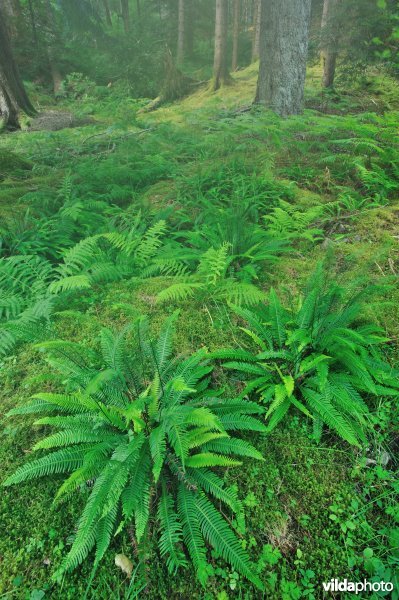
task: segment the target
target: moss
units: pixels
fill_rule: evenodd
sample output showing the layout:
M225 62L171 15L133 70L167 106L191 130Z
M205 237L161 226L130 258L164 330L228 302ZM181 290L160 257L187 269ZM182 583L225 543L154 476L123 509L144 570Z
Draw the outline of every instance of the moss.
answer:
M360 182L345 171L328 178L319 151L340 131L344 136L361 122L309 111L302 117L281 121L265 110L254 115L236 110L251 103L255 92L257 64L234 74L234 84L215 93L203 88L188 98L141 118L144 125L155 129L139 138L116 139L113 151L113 133L94 139L93 146L83 141L90 136L104 132L103 125L48 134L41 132L5 136L2 141L5 156L29 156L42 177L14 164L7 167L7 178L0 187L0 215L14 214L17 199L20 210L30 206L29 191L50 199L66 171L73 169L75 191L82 198L101 197L126 206L134 197L133 208L159 214L193 205L200 194L212 198L213 189L228 199L234 194L270 194L273 199L285 198L303 208L334 202L340 193L340 179L358 194ZM279 586L282 580L301 582L300 569L314 569L318 581L348 575L347 546L339 525L329 518L329 507L338 499L345 511L353 498L360 503L364 485L350 476L356 456L328 438L328 446L316 447L310 439L308 422L294 418L268 437L256 439L266 459L262 464L245 463L241 469L229 469L226 480L237 487L246 508L247 528L241 539L257 563L264 544L270 544L281 552L281 560L263 571L268 599L279 600L283 595ZM45 590L47 598L72 600L83 597L91 571L90 560L59 585L50 583L50 576L64 556L87 490L83 490L62 507L53 508L52 502L59 480L45 480L4 491L0 500L0 530L8 533L0 537L0 594L11 593L18 599L29 598L33 590ZM68 297L68 310L56 315L53 337L73 340L97 349L101 327L120 328L142 314L149 315L154 334L174 309L181 309L174 343L177 353L188 354L205 345L211 351L224 346L239 346L242 338L238 323L225 306L205 306L193 299L175 306L157 304L156 295L171 281L166 277L156 277L143 281L133 280L105 285ZM348 218L345 236L335 237L327 244L297 244L267 276L267 286L273 284L286 297L296 298L317 261L325 257L328 244L334 247L337 275L351 281L362 275L370 282L388 281L399 272L396 245L399 206L394 199L391 205L358 212ZM214 573L206 590L200 589L189 570L171 578L150 543L145 574L148 598L189 598L207 600L236 596L248 600L257 597L253 589L241 579L235 592L229 588L229 572L220 557L210 554ZM53 389L56 383L48 377L49 369L42 355L27 345L16 356L3 361L0 377L0 411L2 415L40 390ZM33 442L44 432L32 425L34 418L2 419L0 434L0 460L6 473L24 462ZM128 582L113 564L114 552L122 552L137 561L128 533L116 537L87 597L101 599L125 597ZM399 292L394 285L367 307L366 317L380 324L391 338L399 338ZM306 97L319 99L319 67L310 70ZM365 116L362 122L383 128L395 118L388 116ZM234 393L227 374L215 371L215 383ZM357 156L352 146L344 153L350 160ZM361 544L369 538L360 535L356 552L362 553ZM338 99L338 110L348 112L348 105ZM297 550L304 556L298 564ZM118 130L114 137L125 135Z

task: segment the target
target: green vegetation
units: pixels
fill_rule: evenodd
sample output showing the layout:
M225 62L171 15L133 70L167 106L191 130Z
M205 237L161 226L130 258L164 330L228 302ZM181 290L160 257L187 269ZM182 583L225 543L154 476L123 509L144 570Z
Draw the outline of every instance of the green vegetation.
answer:
M399 598L398 420L399 372L398 216L399 162L397 55L397 16L393 2L365 1L360 34L348 25L340 38L335 86L320 90L322 68L308 64L303 113L283 118L262 104L253 104L258 75L258 62L219 77L227 85L209 90L212 28L210 4L200 0L192 9L197 16L196 48L170 67L177 79L182 72L191 93L172 103L145 100L163 90L162 47L149 52L155 34L173 40L178 3L130 3L130 18L117 3L46 2L33 2L37 41L29 67L30 3L22 1L11 34L29 97L40 115L18 116L18 130L0 136L0 458L2 468L0 507L0 598L14 600L139 599L144 598L316 600L326 597L322 584L332 579L393 583L393 593L365 593L361 598ZM238 64L249 63L252 20L239 30ZM64 74L55 100L43 56L56 61ZM315 1L311 27L319 26L322 3ZM310 60L319 47L310 31ZM357 37L369 40L349 56ZM54 24L46 22L47 7L53 7ZM75 46L67 41L70 33L83 38ZM117 59L127 72L113 73ZM344 1L356 13L356 2Z
M100 439L82 462L82 451L88 443L60 448L63 453L78 452L68 494L51 507L62 480L27 483L4 489L1 504L2 521L9 534L0 541L3 564L1 590L22 598L41 591L48 597L84 597L118 597L146 588L151 597L175 594L195 598L232 597L240 590L243 597L253 597L246 568L261 581L269 598L320 597L320 582L335 576L394 581L397 562L397 485L394 473L397 350L388 342L398 336L395 237L396 231L394 119L391 114L325 115L310 111L287 122L264 110L235 115L240 87L251 78L252 69L237 76L237 84L212 97L199 93L176 105L144 118L135 127L106 130L102 124L47 134L40 132L3 138L2 143L36 166L28 175L16 175L26 187L2 224L1 290L2 410L16 415L4 418L1 451L5 473L28 473L30 462L23 453L36 443L39 463L47 460L42 448L44 434L65 444L53 426L71 436L91 434L91 418L120 444L134 429L123 417L127 407L120 403L115 415L122 429L106 423L101 408L68 416L54 398L87 398L88 385L102 408L113 406L123 384L100 354L105 340L122 344L124 337L109 330L129 331L140 315L148 315L151 337L159 335L169 311L181 308L175 331L176 365L203 346L217 357L227 346L250 367L267 370L265 381L252 383L253 370L242 365L244 376L216 364L207 391L169 374L166 379L172 394L186 386L222 398L239 396L246 405L246 384L259 410L269 411L267 437L244 436L242 449L254 443L265 461L244 457L242 467L186 468L185 478L204 471L227 503L218 517L208 484L202 483L205 503L223 532L230 525L238 538L237 556L246 556L244 569L207 530L198 547L215 546L200 572L209 579L204 592L180 569L173 576L176 556L184 563L193 553L179 506L179 475L165 464L156 484L153 473L142 485L157 485L157 504L151 503L147 533L138 547L131 545L132 528L127 521L114 538L107 529L94 557L60 580L58 573L71 549L68 540L80 516L81 528L98 526L99 517L115 518L115 506L98 501L89 517L83 508L100 488L86 486L100 469L112 470L114 460L109 453L91 464ZM259 337L252 316L275 306L282 319L281 341L273 341L274 357L258 359L275 335L269 316ZM319 394L324 386L338 385L343 395L327 415L304 390L309 387ZM327 282L320 280L316 315L312 311L318 288L312 283L302 300L300 293L328 247L336 259L326 262ZM255 306L245 295L236 309L237 295L223 295L230 284L256 290ZM188 453L226 456L221 438ZM115 554L125 555L134 564L132 580L113 564ZM169 559L166 531L172 532L179 554ZM363 161L372 175L365 186L355 166ZM365 130L381 150L366 156ZM34 407L53 411L32 427ZM362 446L354 452L336 439L334 432ZM150 370L140 383L142 393L158 373ZM128 363L138 378L141 368L128 349ZM334 148L336 153L326 172L321 165ZM281 400L289 415L277 425ZM149 413L151 392L137 411ZM352 140L341 156L337 140ZM188 293L174 297L170 290L185 286ZM75 355L85 361L75 369L70 360ZM299 324L304 310L309 311L307 324ZM355 375L344 360L355 360ZM83 545L77 556L81 559L90 547ZM48 182L36 188L38 175ZM197 360L209 362L203 349ZM389 181L378 177L380 165ZM110 543L102 563L95 563ZM291 162L282 157L289 146ZM306 160L300 172L292 167ZM366 285L361 298L354 293ZM127 348L137 348L129 337ZM367 284L374 287L371 301ZM227 449L234 464L234 450ZM213 429L211 435L227 435Z

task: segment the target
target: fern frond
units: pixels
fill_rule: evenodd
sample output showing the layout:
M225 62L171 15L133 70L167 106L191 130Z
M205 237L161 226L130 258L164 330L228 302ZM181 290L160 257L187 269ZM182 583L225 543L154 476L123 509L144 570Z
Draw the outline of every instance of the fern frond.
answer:
M175 511L174 501L171 495L167 491L165 483L162 487L162 493L159 504L157 516L160 523L161 534L159 542L160 553L162 557L167 557L167 565L169 573L175 574L180 567L186 568L187 562L183 553L179 547L182 541L183 533L182 527L178 516Z
M260 579L253 571L251 567L251 561L227 523L204 494L198 494L195 498L195 503L202 532L204 536L215 549L240 573L252 582L258 589L263 590L263 585Z

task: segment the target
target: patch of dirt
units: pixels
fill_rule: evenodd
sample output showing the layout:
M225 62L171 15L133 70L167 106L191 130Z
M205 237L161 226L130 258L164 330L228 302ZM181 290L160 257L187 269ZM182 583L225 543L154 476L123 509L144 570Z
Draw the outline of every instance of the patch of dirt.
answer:
M79 117L67 111L58 111L50 110L38 114L37 116L31 119L29 130L32 131L56 131L67 128L72 128L92 124L96 122L92 117Z

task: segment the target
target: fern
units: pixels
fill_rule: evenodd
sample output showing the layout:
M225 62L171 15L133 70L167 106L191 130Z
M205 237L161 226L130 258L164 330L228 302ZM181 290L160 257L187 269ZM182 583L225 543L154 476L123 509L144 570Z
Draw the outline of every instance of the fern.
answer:
M54 309L54 301L48 287L53 275L53 268L50 262L35 256L13 256L0 259L0 356L11 353L16 345L20 342L29 342L42 338L46 332Z
M363 395L399 395L399 383L391 377L392 371L376 348L385 340L375 326L358 324L363 298L373 290L368 289L345 300L345 290L333 282L329 282L320 264L311 278L301 302L297 310L288 310L283 306L274 290L270 291L268 304L253 310L234 309L239 316L248 322L250 329L243 328L249 339L252 348L257 346L259 351L235 350L220 350L210 356L226 361L224 366L241 373L247 382L242 395L257 393L267 405L268 431L274 429L290 410L297 410L316 422L324 423L350 444L359 446L364 443L371 420L368 405ZM224 429L245 428L247 421L224 415L221 419ZM227 442L221 440L209 443L208 447L215 449Z
M223 481L211 471L212 467L232 467L242 464L234 456L262 460L262 456L250 443L231 435L231 431L265 431L265 425L253 416L263 411L258 405L238 398L223 400L208 389L211 368L202 351L186 359L173 357L172 342L177 313L173 313L165 323L157 340L148 337L148 322L142 318L117 335L106 329L101 334L102 355L88 361L86 349L75 344L58 341L41 344L51 355L51 361L63 374L69 394L41 393L31 403L13 410L12 414L45 413L36 423L58 429L33 446L33 451L56 450L21 467L4 482L9 485L56 473L70 473L57 494L57 500L66 500L88 479L95 480L80 518L72 546L55 577L78 566L93 549L95 567L104 556L116 531L133 523L137 544L145 543L147 536L157 537L159 550L171 574L188 565L185 547L202 584L207 580L206 542L210 543L232 567L260 588L262 584L252 569L250 559L228 523L207 495L225 503L229 510L242 521L242 506L235 492L225 487ZM131 345L126 342L127 332L132 339Z

